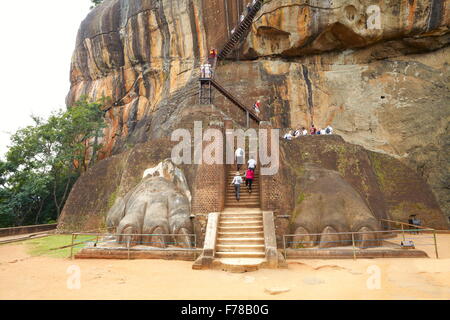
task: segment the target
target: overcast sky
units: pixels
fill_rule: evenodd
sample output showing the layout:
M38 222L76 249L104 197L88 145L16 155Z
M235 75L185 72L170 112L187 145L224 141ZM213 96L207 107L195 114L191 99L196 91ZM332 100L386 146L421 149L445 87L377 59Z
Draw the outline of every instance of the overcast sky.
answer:
M30 115L34 114L46 117L53 110L65 107L65 99L70 87L69 76L71 57L75 47L76 35L81 22L86 17L90 7L90 0L15 0L13 1L2 1L0 15L0 38L1 44L0 59L0 157L4 154L9 143L9 135L19 128L31 124Z

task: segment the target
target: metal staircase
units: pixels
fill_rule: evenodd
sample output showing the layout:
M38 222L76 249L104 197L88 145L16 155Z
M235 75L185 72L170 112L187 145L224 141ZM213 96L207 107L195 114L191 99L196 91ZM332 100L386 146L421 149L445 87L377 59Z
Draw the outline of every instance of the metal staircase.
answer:
M254 18L258 12L261 8L264 0L256 0L254 5L252 6L243 20L237 27L235 31L231 37L220 51L218 55L219 60L225 59L231 52L234 48L246 35L252 23Z
M219 60L225 59L242 39L247 35L254 18L262 6L265 0L255 0L253 5L249 9L246 15L236 28L233 34L220 51L215 58L208 58L208 62L211 66L211 77L206 78L204 77L199 77L200 85L199 100L200 104L213 104L212 89L213 87L219 91L223 95L235 105L245 112L247 117L247 127L250 127L250 118L254 120L259 124L262 120L253 110L252 108L245 105L238 99L223 87L214 79L215 75L215 69Z

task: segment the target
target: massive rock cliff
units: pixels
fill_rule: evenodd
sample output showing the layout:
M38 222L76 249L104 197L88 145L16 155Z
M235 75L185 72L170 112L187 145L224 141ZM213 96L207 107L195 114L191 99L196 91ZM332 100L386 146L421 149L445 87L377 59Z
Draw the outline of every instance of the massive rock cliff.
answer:
M249 105L258 98L262 100L263 117L279 128L309 126L313 121L319 128L331 124L339 135L348 142L401 161L418 174L429 184L443 211L450 215L449 173L450 167L448 122L450 117L449 70L450 57L449 50L450 2L438 0L270 0L265 3L255 19L246 38L226 62L218 65L217 80ZM136 144L149 142L166 136L180 122L180 115L197 100L197 70L210 48L221 48L234 26L245 1L235 0L108 0L92 11L81 25L72 62L71 75L72 86L66 102L70 104L84 94L92 98L110 97L106 106L108 127L105 131L103 158L122 153ZM244 120L228 102L217 96L214 103L236 120Z

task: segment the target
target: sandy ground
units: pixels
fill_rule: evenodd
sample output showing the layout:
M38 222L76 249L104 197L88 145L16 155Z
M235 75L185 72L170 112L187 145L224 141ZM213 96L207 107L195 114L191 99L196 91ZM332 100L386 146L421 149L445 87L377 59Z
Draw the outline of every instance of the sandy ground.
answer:
M450 299L450 235L438 235L440 259L436 260L431 253L431 259L384 259L340 260L315 260L289 261L289 268L285 270L263 270L241 274L236 274L213 270L195 271L191 269L192 262L153 260L74 260L43 257L29 257L24 244L0 245L0 299L147 299L156 300L179 299L238 299L372 299ZM68 272L72 266L79 268L81 289L69 289L68 285L73 275ZM267 289L280 289L289 291L275 295L268 294Z

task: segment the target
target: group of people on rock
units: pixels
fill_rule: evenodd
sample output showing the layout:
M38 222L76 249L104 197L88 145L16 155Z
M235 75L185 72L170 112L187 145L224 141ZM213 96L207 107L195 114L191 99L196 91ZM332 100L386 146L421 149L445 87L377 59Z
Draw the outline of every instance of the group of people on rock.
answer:
M333 133L333 128L329 125L325 128L324 129L316 128L313 123L309 131L304 127L302 127L301 131L300 129L296 130L291 130L282 137L286 140L291 140L301 137L299 136L316 135L332 135Z
M252 155L247 163L247 168L245 172L245 175L241 176L240 169L244 163L245 155L245 151L240 147L236 149L235 154L236 168L237 170L235 176L232 181L231 185L235 187L235 196L237 201L241 201L240 200L241 185L244 184L244 179L249 193L252 193L252 187L255 176L255 171L257 166L257 162Z

